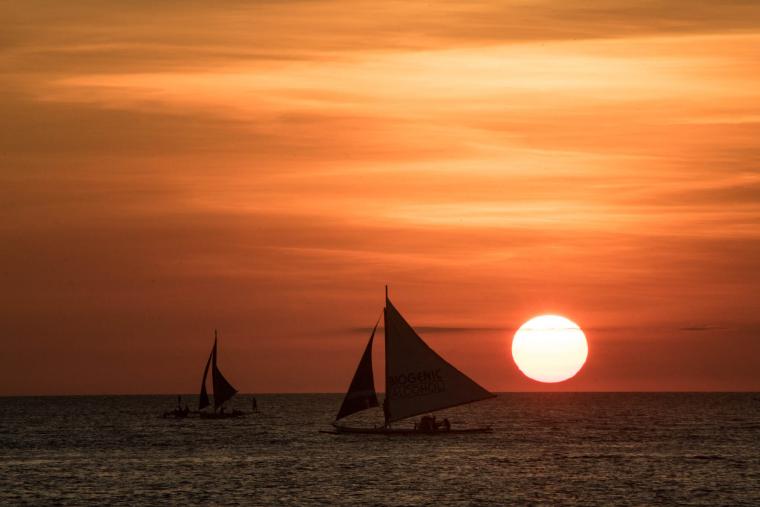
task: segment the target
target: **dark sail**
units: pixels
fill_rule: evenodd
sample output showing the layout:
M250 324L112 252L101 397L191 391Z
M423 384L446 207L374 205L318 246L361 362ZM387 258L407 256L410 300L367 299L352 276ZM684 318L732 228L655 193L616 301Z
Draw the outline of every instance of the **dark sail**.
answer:
M379 406L374 384L373 370L372 365L372 348L374 336L379 323L379 319L373 329L368 343L362 356L352 381L338 413L336 417L336 421L347 416L366 409Z
M215 409L219 408L224 403L233 397L238 391L226 380L217 366L217 343L215 338L215 340L212 356L212 380L214 392L214 403Z
M424 413L482 400L494 396L445 360L434 351L422 340L386 297L385 326L386 358L386 394L385 405L387 422L392 422Z
M206 382L208 374L209 367L211 363L212 357L214 354L215 346L214 346L205 366L203 376L199 398L199 411L206 407L210 405L208 394L206 388Z

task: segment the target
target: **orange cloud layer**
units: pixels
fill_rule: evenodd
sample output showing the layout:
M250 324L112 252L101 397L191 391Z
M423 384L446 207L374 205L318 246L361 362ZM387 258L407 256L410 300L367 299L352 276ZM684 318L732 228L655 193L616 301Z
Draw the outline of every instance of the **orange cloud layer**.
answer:
M592 351L580 377L554 388L602 390L757 389L759 260L760 256L760 78L760 11L751 4L510 2L369 4L347 11L341 2L204 5L139 2L117 8L80 2L1 9L8 24L0 66L5 81L0 114L0 260L3 291L0 308L7 343L0 364L2 393L173 392L194 389L214 326L222 328L228 375L245 391L337 391L345 387L369 325L382 306L382 286L389 282L394 299L413 323L428 328L432 345L492 390L533 389L508 358L510 331L538 312L563 313L586 329Z

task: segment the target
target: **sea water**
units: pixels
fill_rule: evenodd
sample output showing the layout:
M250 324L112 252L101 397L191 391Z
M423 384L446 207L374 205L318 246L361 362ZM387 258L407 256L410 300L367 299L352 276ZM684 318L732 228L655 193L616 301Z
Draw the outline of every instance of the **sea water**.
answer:
M495 399L439 413L457 426L490 423L495 430L490 434L387 436L324 434L341 402L341 394L257 395L259 412L237 420L162 419L159 414L174 407L175 396L33 397L0 398L0 504L138 505L143 504L346 505L760 505L760 394L604 394L600 393L550 394L506 393ZM356 424L381 423L378 409L360 417ZM251 411L250 396L237 396L235 408ZM183 399L192 405L196 398L188 396Z

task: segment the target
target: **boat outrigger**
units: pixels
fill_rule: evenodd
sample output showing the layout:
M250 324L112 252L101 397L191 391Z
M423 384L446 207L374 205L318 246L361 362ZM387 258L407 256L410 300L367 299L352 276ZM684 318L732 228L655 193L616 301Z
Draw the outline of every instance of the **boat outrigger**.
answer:
M215 329L215 338L213 347L204 369L203 376L199 398L199 403L198 412L201 419L223 419L245 416L244 412L237 410L226 411L225 403L234 397L237 391L227 380L222 374L217 365L217 332ZM212 412L204 411L205 408L210 406L211 404L206 387L206 382L210 365L212 372L213 398L214 405Z
M384 426L374 428L345 426L338 422L345 417L367 409L379 406L374 380L372 364L372 345L380 319L376 323L345 397L333 424L334 430L324 432L336 434L386 434L391 435L424 434L484 433L493 431L490 426L470 428L452 428L448 420L437 421L434 416L426 415L412 427L392 428L392 423L431 412L496 397L446 361L425 343L391 303L386 285L386 300L384 311L386 393L383 404Z

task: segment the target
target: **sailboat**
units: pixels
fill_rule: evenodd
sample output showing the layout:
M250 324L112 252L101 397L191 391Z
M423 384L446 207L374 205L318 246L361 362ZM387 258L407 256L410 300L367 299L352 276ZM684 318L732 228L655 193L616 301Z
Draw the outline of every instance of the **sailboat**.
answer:
M389 300L387 285L384 311L386 393L383 405L385 421L382 427L369 428L351 427L340 424L340 420L350 415L379 405L374 383L372 363L372 346L380 319L376 323L347 392L333 424L334 430L327 433L344 434L483 433L492 431L491 426L453 429L447 419L437 423L434 417L426 416L412 428L392 428L392 424L415 416L491 398L495 396L450 364L425 343Z
M226 412L224 404L234 396L238 392L223 375L218 367L217 360L217 341L218 343L217 331L215 330L215 338L213 347L204 369L203 377L200 390L198 411L201 418L210 419L219 419L244 416L244 412L237 410ZM212 372L213 398L213 412L204 411L205 408L211 405L208 393L206 389L206 383L209 370L210 366Z

